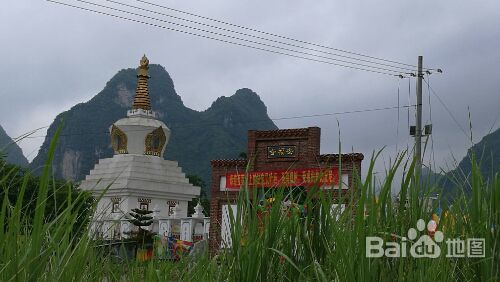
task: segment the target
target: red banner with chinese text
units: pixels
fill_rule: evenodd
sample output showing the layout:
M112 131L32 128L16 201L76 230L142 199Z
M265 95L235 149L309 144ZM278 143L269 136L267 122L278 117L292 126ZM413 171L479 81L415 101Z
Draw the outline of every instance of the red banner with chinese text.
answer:
M243 173L226 173L226 188L231 189L238 189L245 184L245 176L248 176L248 187L253 188L258 188L262 187L271 188L277 188L287 186L292 186L337 185L339 180L337 168L322 169L316 168L310 168L306 169L284 170L275 170L250 172L246 175Z

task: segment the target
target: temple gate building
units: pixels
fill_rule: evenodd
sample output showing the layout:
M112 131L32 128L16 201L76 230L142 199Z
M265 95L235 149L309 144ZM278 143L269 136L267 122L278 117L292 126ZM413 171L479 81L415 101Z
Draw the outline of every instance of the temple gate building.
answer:
M247 177L248 188L267 189L285 189L292 187L306 187L319 184L321 189L330 190L336 198L340 198L339 191L342 195L343 203L338 202L333 205L341 205L341 210L347 204L349 192L356 188L354 179L361 175L361 162L364 157L361 153L341 154L320 154L320 141L321 129L317 127L262 131L249 130L248 137L247 159L227 159L211 161L212 171L211 203L210 212L210 240L209 245L211 253L215 253L218 249L232 244L230 233L229 209L232 209L234 216L238 214L236 203L240 189ZM339 157L341 162L341 175L339 175ZM245 173L248 165L248 174Z
M103 196L99 200L92 224L92 231L95 235L104 239L121 239L134 227L128 220L131 218L128 213L135 208L153 211L153 223L150 230L165 236L172 235L183 240L193 241L193 236L199 238L208 236L209 219L203 216L200 204L196 208L196 212L192 217L188 217L188 202L200 196L200 187L193 186L188 180L176 161L164 160L163 155L171 134L169 128L161 121L156 118L156 114L152 111L148 87L148 76L149 61L144 55L140 62L136 92L132 107L127 113L127 117L120 119L110 126L111 144L114 151L113 157L100 160L81 183L80 189L92 191L95 197Z

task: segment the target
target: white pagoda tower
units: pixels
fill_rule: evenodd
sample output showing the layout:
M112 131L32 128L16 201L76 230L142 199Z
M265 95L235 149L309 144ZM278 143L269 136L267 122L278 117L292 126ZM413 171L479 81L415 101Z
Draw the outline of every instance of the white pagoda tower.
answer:
M114 151L114 157L100 160L81 183L80 189L91 191L96 198L101 197L98 203L93 225L95 231L99 232L104 237L117 237L116 234L124 234L132 227L127 221L130 210L136 208L151 210L155 219L187 218L188 201L200 196L200 188L190 184L176 161L163 160L163 155L171 133L167 126L161 121L157 119L151 108L148 86L148 77L149 60L143 55L140 63L136 93L131 110L127 111L127 117L121 119L110 126L111 143Z

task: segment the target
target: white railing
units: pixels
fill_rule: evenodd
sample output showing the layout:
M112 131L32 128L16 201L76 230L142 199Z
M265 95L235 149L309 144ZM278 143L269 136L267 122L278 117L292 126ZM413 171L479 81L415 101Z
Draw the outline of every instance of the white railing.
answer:
M209 238L209 233L210 221L209 217L187 217L185 218L175 218L153 219L153 223L149 226L143 228L161 236L168 237L173 237L184 241L195 242ZM100 219L93 222L91 230L92 233L96 239L113 240L117 240L129 238L129 232L138 229L126 219Z

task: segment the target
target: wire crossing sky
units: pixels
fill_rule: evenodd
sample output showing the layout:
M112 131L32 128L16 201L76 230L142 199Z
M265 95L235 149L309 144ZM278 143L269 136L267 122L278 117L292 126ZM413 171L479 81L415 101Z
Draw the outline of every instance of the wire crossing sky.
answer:
M0 56L4 68L0 69L1 84L0 123L10 136L14 137L51 123L56 115L94 97L120 69L136 67L138 57L146 53L152 62L166 67L185 105L199 111L206 110L219 96L231 96L237 89L248 87L260 95L271 117L289 117L312 116L308 118L283 119L274 121L281 128L316 126L322 127L322 146L326 153L338 151L339 131L343 149L367 154L386 146L387 159L412 142L407 127L414 124L413 107L362 113L328 116L321 113L335 113L415 104L415 85L410 73L414 72L417 56L424 55L424 64L431 73L437 73L437 67L444 69L444 74L432 75L429 99L424 99L424 121L433 123L434 158L438 167L447 168L452 154L460 160L470 145L468 116L470 111L474 143L478 142L487 132L497 129L500 104L500 71L498 67L500 39L500 4L496 1L465 2L424 0L411 3L393 0L381 4L358 0L350 1L249 1L215 0L211 1L111 0L53 0L63 3L94 10L130 20L101 15L44 1L6 0L0 12L0 36L5 39ZM44 138L31 138L20 143L26 155L37 150ZM423 163L431 161L427 151ZM46 135L41 129L36 135ZM170 32L167 28L184 32ZM411 85L407 92L407 78Z
M182 28L187 28L198 32L192 32L159 24L152 22L132 18L120 15L71 4L52 0L47 0L48 2L74 8L107 16L160 28L213 40L221 42L273 53L292 57L327 64L364 71L380 74L401 77L405 75L416 75L411 72L402 72L396 69L392 69L333 58L302 51L281 47L279 46L217 32L210 31L205 29L185 25L128 11L107 6L92 2L81 0L75 0L75 1L111 10L112 11L147 19L169 24ZM303 47L287 43L279 42L275 40L270 41L307 50L311 50L311 48ZM213 36L219 36L225 38L238 40L234 41L218 38ZM318 50L313 49L313 51L322 52ZM238 41L245 42L240 44ZM264 46L265 48L257 46ZM292 54L295 53L300 55Z
M182 21L187 22L228 32L268 41L285 45L304 49L343 58L384 66L415 72L416 65L408 64L361 54L355 52L343 50L300 40L279 35L268 32L257 30L242 26L233 24L226 22L183 11L141 0L135 0L135 1L164 9L173 11L218 23L219 23L240 29L251 31L278 38L323 48L357 56L368 58L374 60L368 60L351 56L348 56L330 52L289 43L282 41L254 35L239 31L217 26L164 13L117 1L109 0L103 0L106 2L112 3L142 11L148 12ZM167 21L161 19L149 17L147 15L134 13L127 11L96 3L82 0L74 0L74 1L112 10L134 15L150 19L158 20L167 23L188 28L193 28L195 27L179 24L175 22ZM58 4L64 4L64 2L59 2L50 0L46 0ZM341 62L357 64L357 63L339 60ZM393 64L381 63L383 62L388 62ZM207 32L211 32L206 30L198 29ZM429 68L425 68L425 70L432 70ZM368 65L358 64L362 66L366 66ZM76 8L78 6L71 6ZM409 66L413 68L408 68Z
M397 110L405 108L415 107L415 105L405 105L401 106L397 106L368 109L356 110L332 113L313 114L309 115L295 116L284 117L274 118L269 118L274 121L297 119L314 118L318 117L334 116L350 114L358 114L362 113L379 111L390 110ZM198 122L194 123L190 121L186 120L169 120L167 125L173 129L177 128L198 127L215 127L220 126L220 123L214 123ZM92 135L109 135L109 131L99 131L97 132L82 132L67 134L61 134L58 136L69 136ZM42 129L50 127L48 125L37 129L36 129L27 134L23 134L23 135L16 138L13 140L20 140L24 138L45 138L47 135L34 135L30 134ZM241 122L238 122L238 124L249 124L260 123L264 122L267 123L269 119L263 119L259 120L245 120ZM181 124L183 125L170 125L174 123ZM129 132L133 132L135 130L129 130ZM87 126L91 126L88 123Z

